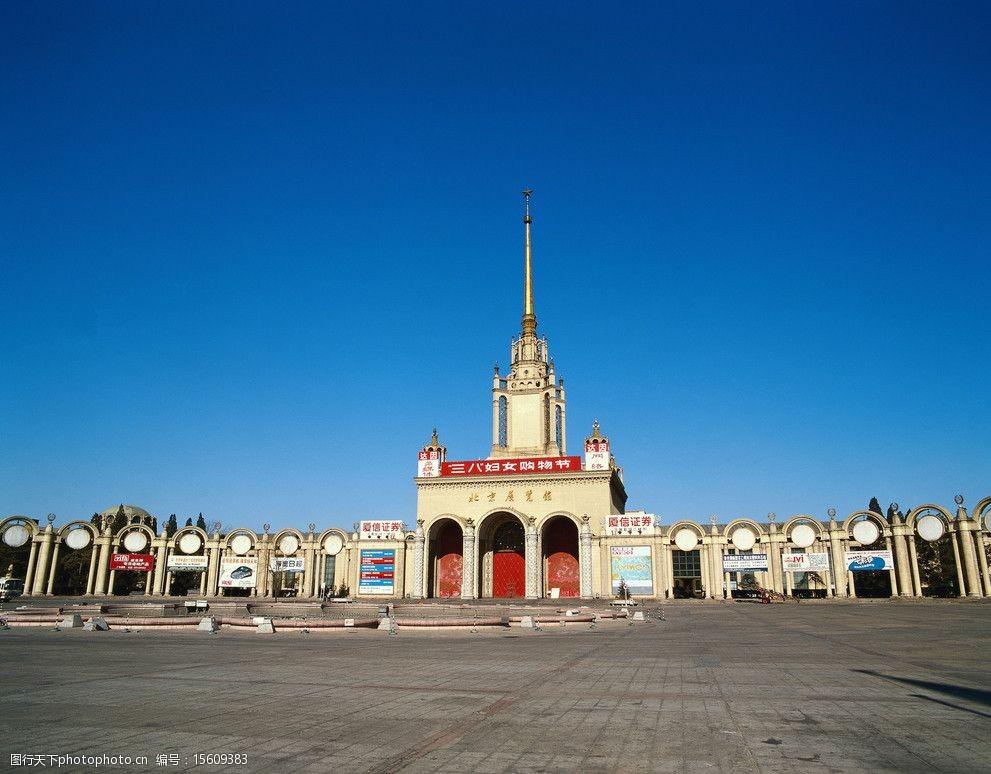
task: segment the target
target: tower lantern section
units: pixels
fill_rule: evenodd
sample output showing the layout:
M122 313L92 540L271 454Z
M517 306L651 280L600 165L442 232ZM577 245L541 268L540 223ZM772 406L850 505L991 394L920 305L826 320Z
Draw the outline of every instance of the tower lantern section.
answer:
M526 205L525 218L524 299L521 334L511 340L509 373L502 377L497 363L493 378L493 440L490 457L562 456L566 454L566 421L564 379L556 377L553 360L549 356L547 339L538 337L534 301L529 200L532 192L528 189L524 191Z

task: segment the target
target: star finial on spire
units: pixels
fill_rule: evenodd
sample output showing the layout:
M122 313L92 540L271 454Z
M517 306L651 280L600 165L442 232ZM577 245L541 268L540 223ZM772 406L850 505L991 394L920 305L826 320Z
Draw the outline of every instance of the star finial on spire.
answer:
M529 221L529 199L533 192L532 189L526 188L522 192L525 198L525 218Z

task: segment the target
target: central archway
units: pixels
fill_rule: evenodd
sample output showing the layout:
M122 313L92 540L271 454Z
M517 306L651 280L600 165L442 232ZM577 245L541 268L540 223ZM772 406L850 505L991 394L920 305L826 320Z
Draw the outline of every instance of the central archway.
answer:
M437 526L435 535L431 539L430 552L431 556L429 585L430 595L434 597L447 598L462 596L463 562L463 539L462 528L456 521L449 519L443 521Z
M506 520L496 528L493 537L493 557L492 596L498 598L510 598L523 597L526 592L525 541L524 529L518 520Z
M545 569L545 589L549 594L553 588L557 588L561 597L580 597L580 577L578 551L578 530L574 522L565 516L557 516L549 521L543 530L543 553Z

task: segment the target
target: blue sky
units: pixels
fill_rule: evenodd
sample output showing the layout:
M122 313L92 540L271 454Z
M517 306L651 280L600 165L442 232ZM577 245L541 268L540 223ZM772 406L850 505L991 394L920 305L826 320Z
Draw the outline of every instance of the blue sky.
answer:
M162 517L202 513L229 526L347 526L361 518L415 518L415 454L436 425L454 460L484 457L490 444L491 366L505 367L522 312L522 187L533 187L536 313L568 391L569 452L576 454L595 417L610 437L634 507L674 519L852 512L873 497L907 506L991 495L989 301L991 297L991 6L985 3L725 3L665 5L397 3L7 4L0 29L0 515L56 513L61 523L127 501Z

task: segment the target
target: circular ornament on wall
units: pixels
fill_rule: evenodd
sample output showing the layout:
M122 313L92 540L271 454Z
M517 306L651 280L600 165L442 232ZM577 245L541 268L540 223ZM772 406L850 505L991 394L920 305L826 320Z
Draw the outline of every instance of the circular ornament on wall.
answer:
M191 554L197 551L202 545L202 540L198 534L192 533L188 533L183 535L179 542L179 547L182 552L186 554Z
M816 536L815 530L807 524L799 524L794 527L791 532L790 537L791 542L798 547L804 548L808 548L814 543Z
M323 547L325 554L333 556L338 554L343 548L344 542L340 535L336 534L330 534L325 539L323 543Z
M692 551L698 544L698 537L695 531L686 527L679 530L675 536L675 543L679 550L686 551Z
M251 550L252 544L251 538L247 535L243 534L239 534L232 538L229 545L231 549L236 555L241 556L245 555Z
M732 535L731 541L735 548L741 551L749 551L755 544L756 540L756 536L753 531L748 528L743 527L735 530Z
M282 553L287 556L294 554L299 549L299 540L293 535L289 534L282 537L279 543L279 548Z
M143 533L139 531L133 531L126 535L123 542L126 549L130 552L140 552L147 546L148 542L147 536Z
M12 548L19 548L31 539L31 531L22 524L14 524L3 531L3 542Z
M936 516L928 513L918 520L916 526L917 531L920 537L927 541L932 542L941 538L945 532L945 526L942 520Z
M863 520L854 524L853 531L853 538L863 545L869 545L874 543L880 536L880 531L875 523L870 520Z
M22 546L28 542L31 536L30 530L26 527L18 523L7 528L4 532L2 538L4 543L9 546L14 548Z
M991 532L991 509L990 507L983 517L983 523L985 531Z
M88 530L80 527L69 531L64 538L64 542L67 547L74 550L82 549L89 545L91 541L91 536Z

